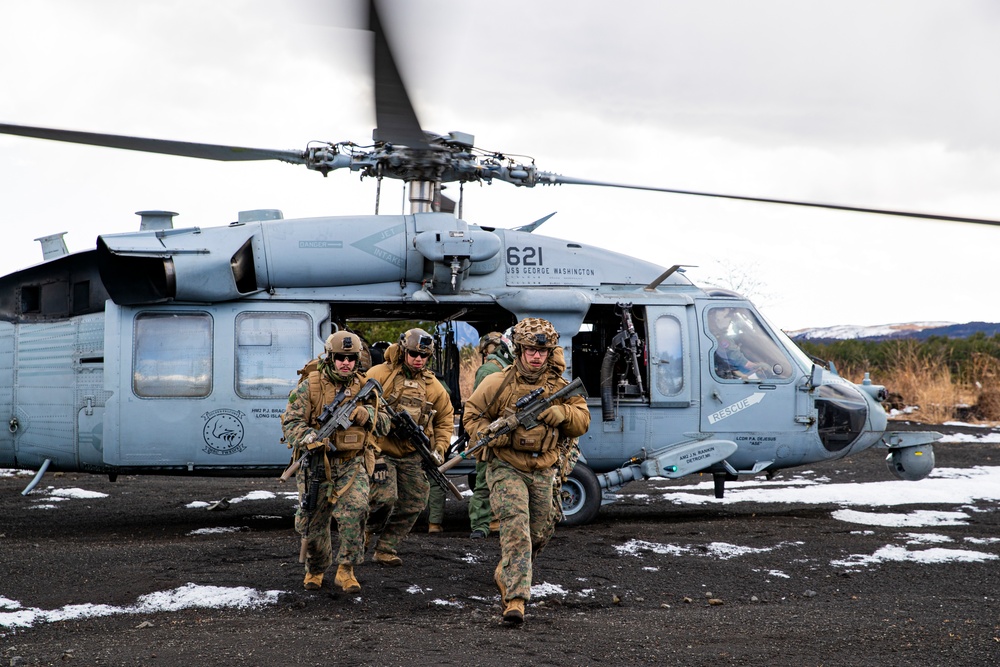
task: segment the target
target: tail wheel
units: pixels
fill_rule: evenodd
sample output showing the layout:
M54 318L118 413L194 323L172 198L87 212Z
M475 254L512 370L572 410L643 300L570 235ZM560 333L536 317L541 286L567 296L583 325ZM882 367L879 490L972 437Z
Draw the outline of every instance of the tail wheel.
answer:
M560 523L561 526L571 526L584 525L593 521L599 511L602 501L602 492L595 473L583 463L577 463L570 474L567 480L563 483L561 493L564 518Z

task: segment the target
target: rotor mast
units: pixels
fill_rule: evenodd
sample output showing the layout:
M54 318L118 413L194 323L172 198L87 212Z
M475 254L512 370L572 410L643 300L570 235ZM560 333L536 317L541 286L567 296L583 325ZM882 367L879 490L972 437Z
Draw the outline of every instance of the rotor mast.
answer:
M408 181L408 197L410 205L409 214L432 212L435 210L435 201L439 201L441 186L440 181L420 180Z

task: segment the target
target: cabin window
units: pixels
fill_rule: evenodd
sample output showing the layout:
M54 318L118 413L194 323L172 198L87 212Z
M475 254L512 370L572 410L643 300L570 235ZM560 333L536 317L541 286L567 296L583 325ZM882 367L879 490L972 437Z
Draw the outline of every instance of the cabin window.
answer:
M213 321L208 313L175 313L142 313L136 316L134 328L133 390L137 396L148 398L195 398L208 396L212 391L213 363Z
M661 316L656 321L655 327L658 361L656 373L657 390L664 396L675 396L682 391L684 384L684 364L681 323L673 316Z
M286 398L297 384L297 371L313 358L312 335L312 320L306 313L255 313L245 312L238 316L236 322L236 392L242 398Z

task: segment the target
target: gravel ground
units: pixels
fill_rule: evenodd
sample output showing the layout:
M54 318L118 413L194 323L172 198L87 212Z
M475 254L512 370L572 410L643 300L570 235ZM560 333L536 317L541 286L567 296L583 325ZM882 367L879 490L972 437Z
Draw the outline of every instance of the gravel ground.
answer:
M852 508L870 513L963 512L966 517L955 525L908 527L857 525L834 518L838 503L760 502L678 504L663 496L681 490L711 497L710 479L633 483L587 527L561 530L536 562L536 589L524 626L514 629L499 625L499 602L491 574L500 553L496 539L469 541L465 504L449 501L445 534L427 535L421 523L402 548L403 568L383 568L369 562L355 569L364 590L348 597L325 585L319 592L302 591L297 537L291 532L293 505L286 487L270 479L106 478L71 474L47 477L33 495L19 495L29 477L0 476L0 615L29 612L27 626L0 623L0 665L454 665L794 665L799 666L986 665L1000 662L1000 538L997 501ZM889 481L881 452L868 451L855 458L782 474L775 482L838 484ZM271 595L258 606L212 608L181 604L171 609L137 607L143 596L173 590L216 591L209 600L242 586ZM873 554L889 545L915 550L942 548L987 553L993 560L937 563L908 559L853 566L834 562ZM951 444L936 447L939 469L1000 465L1000 444ZM108 494L97 498L74 497L43 507L56 489L80 489ZM85 617L77 605L110 605L117 613ZM207 511L202 503L232 499L227 510Z

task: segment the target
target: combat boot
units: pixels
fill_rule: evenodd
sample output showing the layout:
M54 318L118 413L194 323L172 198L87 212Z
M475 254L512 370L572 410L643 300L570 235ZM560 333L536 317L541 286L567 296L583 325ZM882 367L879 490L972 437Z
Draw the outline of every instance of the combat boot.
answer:
M428 533L439 533L443 532L443 528L442 524L434 523L428 523Z
M375 551L373 559L376 562L384 566L402 566L402 559L396 555L387 552Z
M503 619L504 622L511 625L518 625L524 622L525 599L516 598L504 604Z
M324 575L323 573L317 574L312 574L306 573L304 580L304 588L307 590L318 590L321 588Z
M506 604L504 599L506 595L506 589L503 583L501 575L501 565L499 562L494 573L494 579L500 593L500 600L502 609Z
M346 593L355 593L360 592L361 587L354 575L352 564L340 564L335 577L335 584L341 588Z

